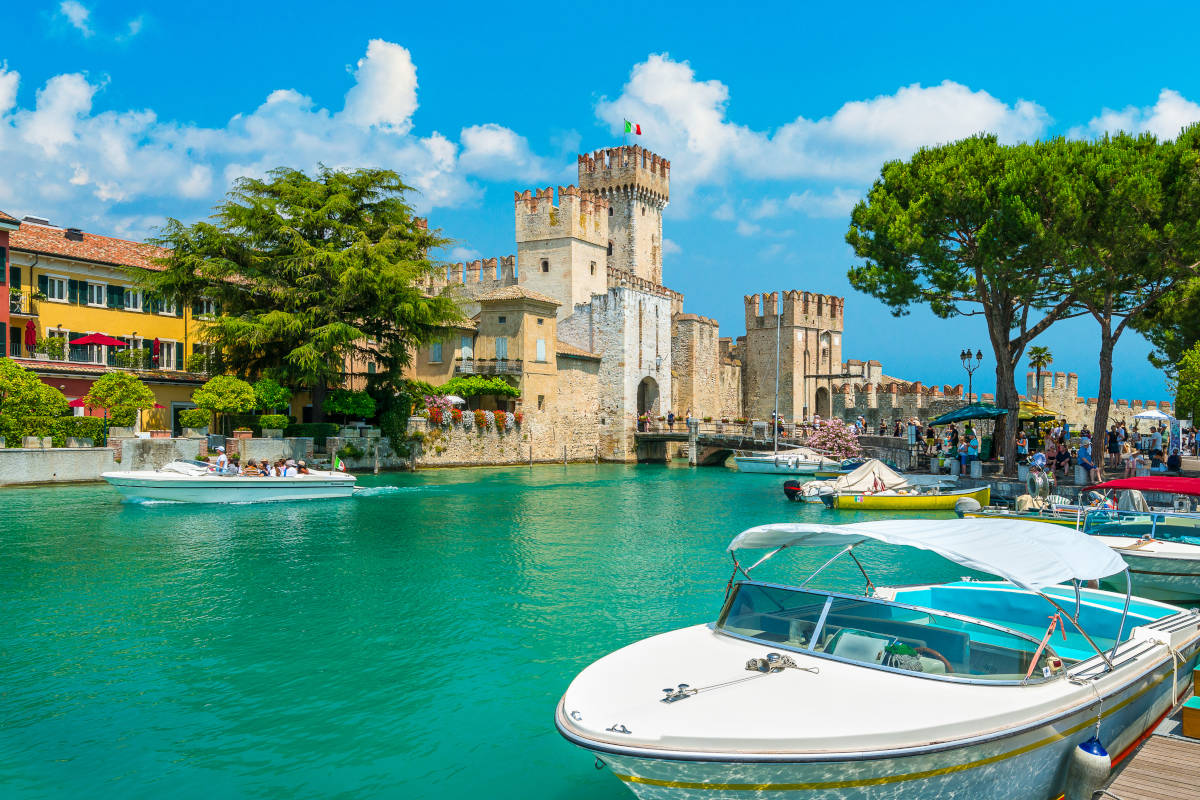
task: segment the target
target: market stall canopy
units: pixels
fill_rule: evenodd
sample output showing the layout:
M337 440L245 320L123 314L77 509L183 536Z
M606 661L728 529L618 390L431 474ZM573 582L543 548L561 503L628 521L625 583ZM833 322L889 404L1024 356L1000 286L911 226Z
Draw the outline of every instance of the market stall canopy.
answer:
M888 520L838 525L807 523L780 523L763 525L748 529L734 538L727 549L772 549L797 546L844 546L872 540L932 551L960 565L1004 578L1018 586L1035 592L1068 580L1096 580L1124 571L1127 566L1118 554L1099 540L1068 527L1021 520L981 519L952 520Z
M101 333L92 333L70 341L70 345L93 345L113 347L124 347L128 344L124 341Z
M1156 409L1149 409L1133 416L1135 420L1147 420L1165 423L1173 421L1174 418Z
M967 420L986 419L996 419L1007 415L1007 410L998 408L991 404L972 404L949 412L931 421L930 424L935 425L948 424Z
M1115 479L1087 487L1087 490L1106 489L1113 489L1136 490L1143 492L1159 492L1173 494L1200 496L1200 478L1161 476L1143 476L1129 478Z
M1034 402L1026 401L1020 401L1018 417L1020 420L1037 421L1043 421L1056 419L1058 415L1053 411L1046 408Z

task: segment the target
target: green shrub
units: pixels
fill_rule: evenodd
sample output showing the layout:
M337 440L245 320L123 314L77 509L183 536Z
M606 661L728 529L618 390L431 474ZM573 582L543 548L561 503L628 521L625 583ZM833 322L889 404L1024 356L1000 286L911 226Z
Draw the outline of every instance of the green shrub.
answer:
M4 439L7 447L19 447L23 428L22 422L13 416L0 414L0 438Z
M179 414L179 419L181 426L189 428L206 428L211 424L212 412L206 409L193 408L181 410Z
M334 423L294 423L287 426L284 430L285 437L313 437L315 446L324 447L328 437L336 435L339 429L338 425Z
M134 425L138 413L138 409L130 407L118 407L110 410L109 415L109 422L110 426L119 427L130 427Z
M57 430L55 434L55 446L64 446L66 438L70 437L79 438L91 438L95 446L104 446L105 442L104 429L104 422L103 418L83 416L81 417L70 416L58 418L57 423ZM62 445L57 441L62 438Z
M355 445L351 444L346 444L336 453L343 459L357 458L363 455L364 451Z
M280 414L264 414L259 419L261 428L274 429L284 429L288 427L290 421L288 416Z
M51 437L55 436L59 426L56 418L47 416L29 416L24 418L22 436Z
M352 391L338 388L332 391L326 401L324 407L326 412L339 415L347 419L352 417L366 419L375 415L376 403L374 399L364 391Z

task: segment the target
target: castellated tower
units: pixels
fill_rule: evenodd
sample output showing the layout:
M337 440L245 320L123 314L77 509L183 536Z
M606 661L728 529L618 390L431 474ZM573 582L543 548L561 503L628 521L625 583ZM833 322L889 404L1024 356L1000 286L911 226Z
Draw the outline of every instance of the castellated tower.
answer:
M844 298L797 291L785 291L781 299L778 293L745 296L747 337L742 367L745 413L752 418L769 419L775 404L776 325L781 316L779 335L779 411L785 421L803 420L819 413L824 419L830 415L833 390L844 383L841 340L844 322Z
M521 285L560 301L559 320L568 316L576 304L587 303L594 294L605 294L607 288L605 263L610 230L609 203L605 198L573 186L558 187L557 204L551 187L514 194L518 278Z
M670 161L634 145L599 150L578 156L579 185L584 189L595 192L609 201L609 236L607 266L627 272L658 285L662 285L662 213L669 199L669 183Z

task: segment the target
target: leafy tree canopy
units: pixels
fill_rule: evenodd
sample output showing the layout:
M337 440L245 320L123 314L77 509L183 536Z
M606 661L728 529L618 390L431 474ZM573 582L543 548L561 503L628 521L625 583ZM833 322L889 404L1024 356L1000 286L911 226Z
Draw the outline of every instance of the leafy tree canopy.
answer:
M272 411L286 407L292 398L293 394L289 389L281 385L275 380L271 378L261 378L253 384L253 388L258 410Z
M379 364L381 379L396 384L415 347L445 336L448 324L462 317L449 296L427 297L420 290L419 279L434 269L426 253L445 241L417 223L404 195L411 190L395 172L380 169L332 170L321 166L313 177L289 167L274 169L266 179L241 178L227 200L217 207L212 221L186 226L171 220L156 243L170 249L161 283L176 282L180 295L198 277L203 295L219 303L223 312L205 327L205 339L218 347L227 365L241 375L276 374L285 384L313 389L314 415L320 421L326 387L340 384L348 357L356 355Z
M128 372L106 372L93 383L84 399L89 407L105 409L111 416L114 411L120 409L124 418L131 411L152 408L155 404L155 397L151 389L138 377Z
M486 377L473 375L464 377L460 376L453 378L445 384L437 388L436 393L444 395L456 395L465 399L482 395L491 395L514 398L520 397L520 391L502 378L498 377Z
M257 400L253 387L245 381L230 375L214 376L193 392L193 401L200 408L223 414L243 413L249 411L255 407Z
M376 402L366 391L354 391L343 389L335 389L330 394L326 403L327 410L331 413L339 414L346 418L354 417L366 419L375 415Z
M67 400L61 391L43 382L31 371L27 370L11 359L0 357L0 414L18 420L31 416L41 416L56 417L66 414L68 410Z
M1175 366L1173 382L1176 395L1176 409L1185 409L1194 414L1196 409L1200 409L1200 341L1190 349L1186 351Z

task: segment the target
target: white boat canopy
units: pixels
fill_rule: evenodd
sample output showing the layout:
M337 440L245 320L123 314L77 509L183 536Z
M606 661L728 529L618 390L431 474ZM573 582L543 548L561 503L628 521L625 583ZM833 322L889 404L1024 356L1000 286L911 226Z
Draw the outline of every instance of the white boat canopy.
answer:
M743 549L779 549L798 546L851 546L871 540L932 551L960 565L1006 579L1018 586L1035 592L1068 580L1095 580L1124 571L1127 566L1118 554L1097 539L1070 528L1020 520L969 518L950 520L888 520L837 525L794 523L767 524L748 529L733 539L728 548L731 552Z

